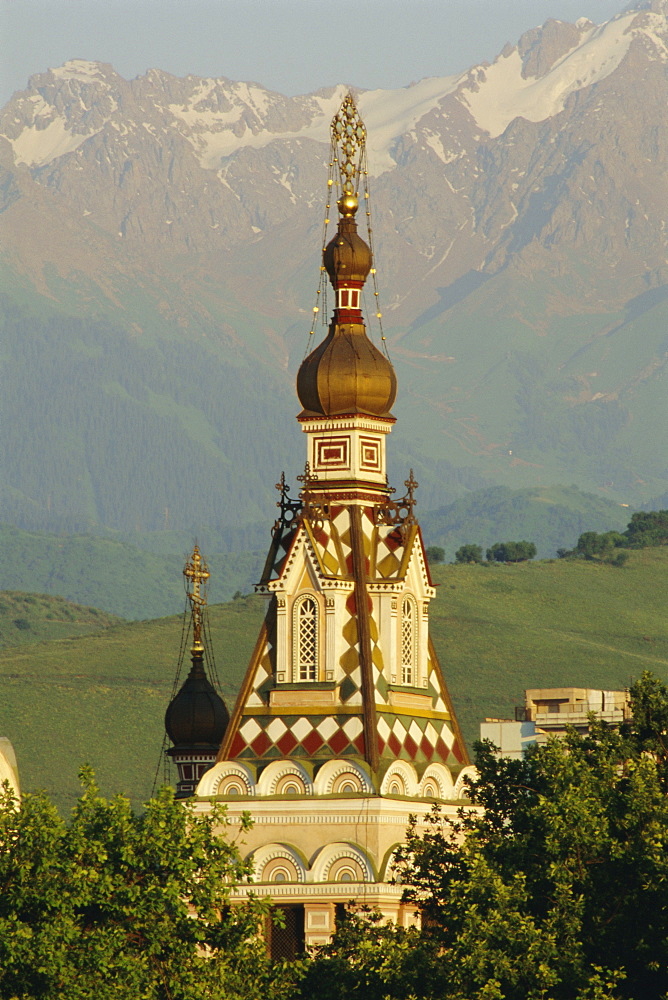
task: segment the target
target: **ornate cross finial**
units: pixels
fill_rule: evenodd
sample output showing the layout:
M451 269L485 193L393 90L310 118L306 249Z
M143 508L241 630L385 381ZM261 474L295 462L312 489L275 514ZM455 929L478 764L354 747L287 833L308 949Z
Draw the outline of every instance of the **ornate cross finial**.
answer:
M282 471L280 481L274 486L280 495L280 499L276 502L276 506L280 508L280 516L275 522L272 529L272 534L275 536L287 529L292 529L295 525L296 519L301 511L302 507L301 499L296 500L291 498L289 495L290 488L286 481L284 472Z
M366 142L366 129L355 104L352 94L348 93L331 124L332 146L336 148L342 195L357 195Z
M203 651L202 632L202 609L206 604L206 597L202 591L202 587L210 577L208 567L202 559L199 548L195 545L192 555L183 570L183 574L186 579L186 592L191 605L193 630L193 645L190 651L194 653Z

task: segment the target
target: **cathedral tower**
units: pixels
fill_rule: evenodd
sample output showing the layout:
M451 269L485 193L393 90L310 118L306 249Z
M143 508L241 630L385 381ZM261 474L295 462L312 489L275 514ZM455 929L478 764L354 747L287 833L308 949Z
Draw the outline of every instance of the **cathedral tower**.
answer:
M395 921L413 919L400 902L401 888L390 884L393 851L404 840L409 814L425 815L436 800L455 810L468 757L429 634L428 610L435 593L414 508L416 483L410 473L403 498L395 499L386 475L386 440L396 419L391 414L398 386L390 360L368 337L361 309L365 281L374 270L371 248L356 231L361 189L365 177L365 129L350 94L332 121L332 157L339 215L337 233L323 250L323 266L334 292L334 310L327 336L303 361L296 380L302 410L298 418L307 440L307 458L298 498L292 498L284 478L278 483L280 512L259 590L269 598L268 612L216 761L197 788L201 809L210 798L227 800L230 818L248 809L256 822L246 841L257 871L255 886L285 905L290 931L309 945L327 940L333 929L335 903L354 899L379 907Z

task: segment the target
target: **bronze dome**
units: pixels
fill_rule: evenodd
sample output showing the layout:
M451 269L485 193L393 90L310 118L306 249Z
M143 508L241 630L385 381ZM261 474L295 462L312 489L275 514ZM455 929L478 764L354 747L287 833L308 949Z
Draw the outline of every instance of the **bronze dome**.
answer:
M395 372L390 362L369 339L362 323L332 323L327 337L301 364L297 378L297 393L305 412L327 416L359 413L377 416L387 416L395 400L397 386Z
M165 727L168 735L175 746L219 746L223 737L229 721L229 713L222 698L217 693L206 676L201 655L195 654L192 659L192 667L186 680L168 707L165 716Z
M323 253L323 262L331 281L332 285L336 288L339 283L347 281L364 282L370 271L372 264L372 256L370 248L364 240L358 235L356 224L352 216L345 216L340 219L337 233L326 247Z

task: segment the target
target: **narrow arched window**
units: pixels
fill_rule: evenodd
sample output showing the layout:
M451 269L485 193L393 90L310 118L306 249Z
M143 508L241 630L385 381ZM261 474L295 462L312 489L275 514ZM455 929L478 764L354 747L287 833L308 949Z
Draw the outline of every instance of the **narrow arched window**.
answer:
M416 605L412 599L406 597L402 604L401 633L401 671L402 683L406 685L412 685L416 683L415 671L417 627Z
M297 603L295 608L294 619L295 678L299 681L317 681L318 677L318 608L317 601L312 597L306 596Z

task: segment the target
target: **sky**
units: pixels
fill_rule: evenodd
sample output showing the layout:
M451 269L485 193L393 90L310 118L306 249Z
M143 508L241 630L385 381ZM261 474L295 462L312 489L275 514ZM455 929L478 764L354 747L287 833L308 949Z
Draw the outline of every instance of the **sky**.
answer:
M402 87L428 76L448 76L485 60L492 61L507 42L515 43L521 34L551 17L572 22L583 15L600 24L629 5L625 0L0 0L0 105L4 105L14 91L25 88L29 77L74 57L110 63L127 80L156 67L177 75L220 76L257 83L290 96L341 83L367 89Z

